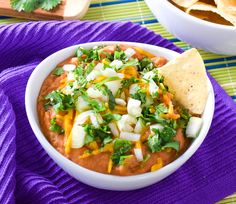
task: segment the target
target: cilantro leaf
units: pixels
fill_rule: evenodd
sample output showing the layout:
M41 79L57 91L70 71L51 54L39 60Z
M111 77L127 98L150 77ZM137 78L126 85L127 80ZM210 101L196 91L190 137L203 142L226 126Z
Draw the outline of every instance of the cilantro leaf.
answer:
M137 60L135 57L135 59L128 61L126 64L122 65L121 69L125 69L124 68L132 66L133 67L134 66L138 66L139 64L138 58Z
M61 0L41 0L40 7L43 9L48 11L51 10L61 3Z
M23 11L27 12L31 12L35 10L38 6L38 1L32 0L11 0L11 7L15 10L19 11L19 12Z
M105 125L101 126L97 128L94 127L90 124L86 124L85 126L84 124L84 129L87 134L86 135L85 140L85 144L87 144L95 140L100 140L103 144L104 145L111 142L112 141L112 137L109 126Z
M115 98L112 93L110 89L104 84L102 83L103 84L98 84L95 86L98 90L102 91L103 94L108 96L109 97L108 106L109 104L109 109L112 110L115 108Z
M144 57L146 58L144 58L141 60L140 61L138 66L138 70L141 71L145 72L143 73L150 71L154 69L154 67L152 61L148 58Z
M121 82L122 86L122 88L129 88L131 85L139 82L139 80L134 77L130 77L132 78L122 80Z
M56 122L56 118L52 118L54 119L51 119L50 124L50 128L49 129L54 132L61 134L65 133L64 132L64 131L61 126L59 126Z
M61 67L57 67L59 68L56 68L53 72L54 75L59 76L63 74L64 73L64 69Z
M175 137L176 132L173 128L166 126L161 131L158 129L153 128L152 130L155 134L153 136L149 137L148 142L147 141L148 146L152 153L160 151L168 147L173 148L177 151L179 150L179 142L173 140L174 135Z
M156 152L160 151L162 147L161 142L159 138L159 136L160 135L156 134L155 135L151 137L148 139L148 143L147 143L152 153L155 152Z
M121 60L125 60L126 58L126 56L124 52L122 51L115 51L114 54L114 59Z
M71 109L75 107L75 99L69 94L65 94L59 90L55 90L57 91L53 91L46 96L45 95L45 99L46 101L45 106L53 106L54 110L57 112L62 111L66 111Z
M137 92L133 94L129 95L131 96L131 98L138 100L140 100L142 103L143 104L147 103L146 102L146 91L143 90L139 87L138 86Z
M18 11L21 12L21 11L30 12L34 11L36 9L41 8L45 10L50 10L54 8L60 4L61 2L61 0L11 0L10 2L11 6L13 9Z
M171 142L166 144L161 148L163 149L168 148L172 148L176 150L177 151L179 151L180 145L181 144L177 141L173 141L175 142Z
M167 126L166 125L160 133L160 137L163 141L164 142L166 143L171 141L175 135L176 133L176 131L172 128Z
M114 120L117 121L121 119L121 115L117 114L114 114L110 112L109 112L105 114L104 113L103 118L106 122L107 123L109 123Z
M132 145L131 141L120 139L116 139L114 143L114 152L111 157L112 160L115 165L121 165L122 161L123 163L124 157L122 159L122 155L123 156L131 150L132 146Z

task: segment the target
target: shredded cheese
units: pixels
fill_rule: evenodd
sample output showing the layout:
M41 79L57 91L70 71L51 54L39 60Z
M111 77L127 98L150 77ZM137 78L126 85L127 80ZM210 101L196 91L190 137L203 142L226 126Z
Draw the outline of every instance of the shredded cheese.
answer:
M111 159L110 158L108 165L108 173L112 173L111 172L113 166L113 163Z
M150 58L156 57L154 55L146 51L145 51L142 49L138 47L134 47L135 50L142 55L144 55Z
M152 166L151 168L151 172L157 171L158 170L163 167L163 162L161 158L157 158L157 163Z
M70 152L71 147L72 139L71 131L73 126L73 118L74 112L73 110L69 110L67 115L64 116L64 122L65 138L66 138L65 145L65 153L68 155Z

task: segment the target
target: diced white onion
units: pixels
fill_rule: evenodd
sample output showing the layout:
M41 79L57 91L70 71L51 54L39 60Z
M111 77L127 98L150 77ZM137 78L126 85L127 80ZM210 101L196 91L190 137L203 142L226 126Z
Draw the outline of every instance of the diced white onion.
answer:
M156 84L152 79L150 79L149 84L149 91L151 95L153 95L157 93L159 88Z
M138 161L143 161L143 157L142 150L141 148L134 148L134 153Z
M139 118L136 124L134 129L134 133L141 133L143 130L145 126L142 120L142 119Z
M67 80L70 81L74 81L75 80L74 73L73 72L69 72L67 76Z
M113 80L115 81L110 81L105 83L105 84L111 91L113 95L114 96L115 96L117 92L121 87L122 85L121 84L121 80Z
M83 127L77 124L74 124L72 130L71 129L72 142L71 147L74 148L80 148L84 145L84 141L85 135L86 134Z
M115 98L115 103L122 106L126 106L126 101L120 98Z
M76 65L72 64L67 64L63 65L63 67L64 71L68 71L69 72L73 71L76 67Z
M154 124L150 126L151 133L155 134L154 133L152 130L153 129L157 129L161 131L162 131L164 127L162 125L158 124Z
M114 69L110 68L106 68L105 70L101 71L102 75L106 77L116 77L117 75L117 73Z
M91 81L98 77L102 75L102 73L101 72L97 70L95 70L91 71L87 76L86 79L87 81Z
M122 67L123 63L121 60L115 60L111 62L110 65L111 66L117 69L120 69L118 68Z
M191 138L195 138L197 137L202 126L203 121L202 118L196 117L191 117L189 120L189 121L186 128L186 136Z
M131 132L133 131L133 129L132 125L136 124L137 121L136 118L133 117L127 114L125 115L123 115L119 121L117 123L118 127L120 131Z
M143 78L149 80L153 78L156 74L152 71L148 71L150 72L146 72L143 76Z
M132 84L129 89L129 94L135 94L136 93L139 86L138 84Z
M79 95L76 105L76 109L80 112L82 112L90 109L90 107L88 103L80 96Z
M141 116L142 109L141 106L141 101L139 100L134 99L130 98L129 97L127 108L128 114L133 115L131 116L137 117Z
M130 48L127 48L124 52L127 58L130 58L131 57L136 53L134 49Z
M82 113L76 116L75 120L75 124L81 125L85 123L90 117L90 115L94 112L91 110L83 112Z
M93 113L91 115L90 113L90 118L91 122L95 128L98 128L100 125L101 124L103 123L103 120L100 114L98 112L97 114Z
M115 137L118 137L119 135L119 131L115 122L110 122L108 125L112 133Z
M121 132L120 134L120 138L123 139L125 139L131 141L139 141L141 136L142 135L134 133L128 132Z
M94 98L102 98L103 96L102 92L92 87L90 87L87 89L87 93L89 97Z
M117 73L117 76L122 79L124 78L124 74L120 73Z
M94 68L94 70L101 71L103 70L104 66L104 64L100 63L98 63Z

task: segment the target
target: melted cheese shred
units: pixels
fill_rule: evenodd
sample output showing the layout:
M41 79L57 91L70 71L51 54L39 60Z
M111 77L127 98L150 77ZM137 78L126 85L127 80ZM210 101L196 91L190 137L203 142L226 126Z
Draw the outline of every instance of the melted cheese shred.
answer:
M69 110L67 114L64 117L64 122L65 138L65 153L68 155L70 153L72 141L72 136L71 131L73 126L74 112L73 110Z

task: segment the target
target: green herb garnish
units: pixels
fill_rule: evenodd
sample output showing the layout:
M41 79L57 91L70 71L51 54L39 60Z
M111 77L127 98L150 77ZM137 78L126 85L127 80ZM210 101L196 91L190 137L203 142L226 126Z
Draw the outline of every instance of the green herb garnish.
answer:
M59 126L56 122L56 118L52 118L54 119L51 119L50 124L50 128L49 129L54 132L61 134L65 133L64 132L64 131L61 126Z
M13 9L18 11L21 12L21 11L30 12L34 11L36 9L40 8L48 11L51 10L57 6L61 3L61 0L11 0L10 2Z
M179 142L173 140L174 135L175 137L176 132L173 128L166 126L161 131L157 129L153 128L152 129L152 130L155 134L149 138L147 143L152 153L153 152L158 152L164 149L165 148L169 147L175 149L177 152L179 149Z
M69 94L65 94L59 90L55 90L57 91L53 91L46 96L45 99L46 101L45 106L53 106L54 110L57 112L62 111L66 111L74 108L75 106L75 100L73 96Z
M64 73L64 69L61 67L57 67L59 68L56 68L53 72L54 75L59 76L63 74Z
M132 143L130 141L121 139L116 139L114 143L114 152L111 157L112 160L115 165L122 165L123 162L125 157L123 156L127 156L126 153L127 153L131 150L132 146Z
M111 142L112 141L112 137L109 126L105 125L101 125L100 127L96 128L90 124L86 124L85 126L84 124L84 129L87 134L86 135L85 140L85 144L87 144L91 142L96 140L100 140L102 143L104 145Z

